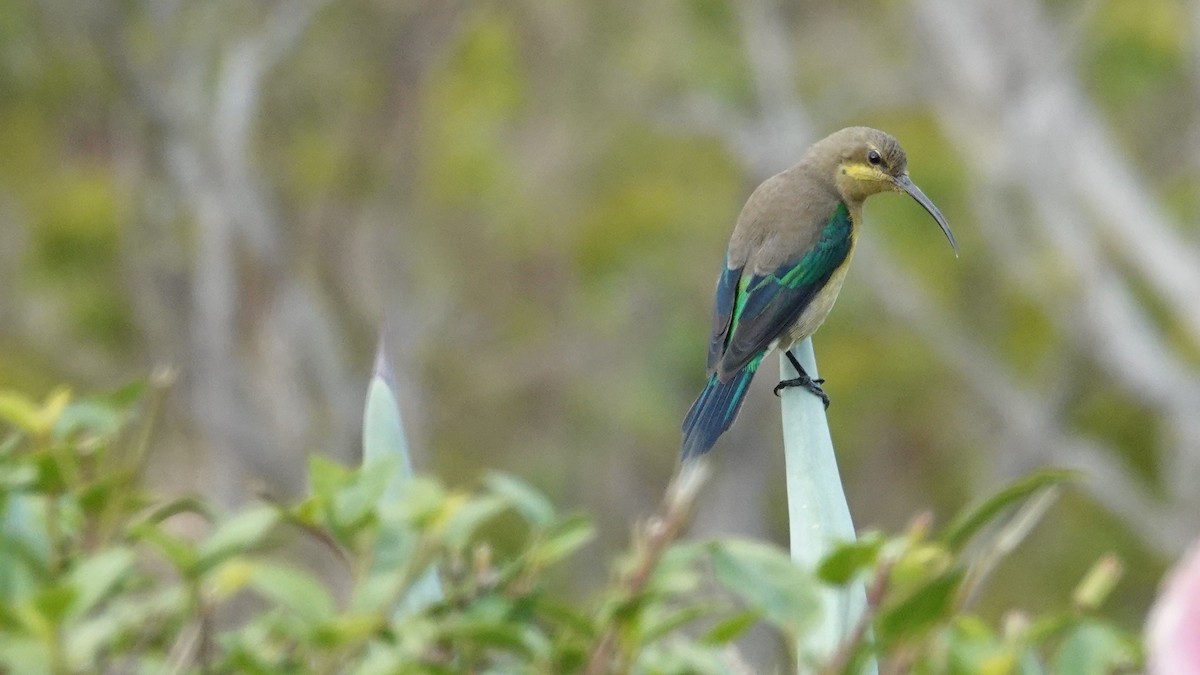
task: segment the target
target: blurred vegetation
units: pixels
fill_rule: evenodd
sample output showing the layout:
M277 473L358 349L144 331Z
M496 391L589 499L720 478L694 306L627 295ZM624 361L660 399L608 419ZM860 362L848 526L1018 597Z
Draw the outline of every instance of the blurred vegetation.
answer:
M397 375L421 468L463 486L496 469L515 473L569 508L594 511L601 550L623 547L627 524L653 507L676 462L679 420L700 387L713 281L737 210L756 183L798 157L807 143L844 125L871 124L897 135L909 151L913 177L947 214L963 246L955 261L915 205L882 198L868 207L865 237L913 276L928 303L1023 386L1046 385L1054 429L1102 444L1151 497L1170 493L1166 448L1180 441L1159 401L1143 395L1089 346L1105 341L1074 324L1076 265L1027 233L1040 223L1015 186L994 179L1010 159L983 155L963 139L994 140L997 126L955 126L952 108L972 109L931 35L955 33L956 25L932 23L940 3L773 3L712 0L545 2L297 2L294 10L273 3L141 1L90 5L60 0L10 0L0 7L0 386L48 395L61 380L106 389L164 363L181 370L142 476L178 494L202 487L226 510L262 490L284 501L304 493L303 459L314 449L346 461L356 449L359 390L377 327L386 320L398 348ZM1043 462L1004 431L1017 424L979 393L945 350L889 303L863 257L815 346L833 403L830 420L856 522L897 532L926 507L943 519L982 492ZM1172 0L1024 1L1062 42L1033 61L1068 73L1164 213L1190 238L1200 222L1198 137L1195 6ZM1115 549L1130 568L1112 603L1125 629L1139 623L1170 551L1090 492L1069 496L1048 514L1019 568L1000 567L978 606L989 622L1014 605L1037 611L1066 605L1072 586L1097 557ZM714 454L716 479L697 516L700 531L785 538L777 407L762 376L731 435ZM1200 364L1195 334L1131 271L1133 296L1190 369ZM799 108L802 133L787 135L767 122L780 90ZM582 587L604 578L603 556L584 556L559 573ZM1001 72L1016 92L1041 70ZM785 51L775 55L763 25L785 33ZM1005 135L999 143L1016 154L1034 150ZM1121 252L1122 243L1105 237L1102 250ZM1005 248L1004 231L1029 246ZM1005 12L1005 2L968 5ZM1191 513L1167 501L1163 513Z
M1035 616L1015 611L998 627L966 610L997 562L1010 554L1040 519L1069 475L1054 471L1033 475L978 503L933 534L929 516L920 517L899 537L869 531L858 542L836 546L816 571L799 568L778 546L736 538L680 540L706 472L696 467L675 481L655 516L638 524L629 550L604 563L612 577L597 588L564 592L546 574L582 552L595 534L589 518L559 514L547 498L511 476L491 473L475 491L450 490L434 479L411 476L378 453L354 470L315 455L310 461L307 495L292 504L255 502L229 515L197 495L166 499L143 488L138 478L149 440L145 427L167 383L159 380L151 390L144 416L134 417L142 386L105 397L75 399L64 389L41 401L0 389L0 669L23 673L130 672L367 673L537 672L752 673L733 641L759 622L791 646L820 619L819 587L869 580L869 613L828 660L800 652L801 672L857 673L867 658L878 658L885 672L1092 673L1133 672L1142 659L1137 639L1102 619L1097 612L1122 574L1116 558L1102 559L1075 588L1069 608ZM439 573L441 591L412 602L430 568ZM513 520L518 534L506 542L495 538L494 520ZM298 555L305 542L324 555ZM334 564L322 574L320 559Z

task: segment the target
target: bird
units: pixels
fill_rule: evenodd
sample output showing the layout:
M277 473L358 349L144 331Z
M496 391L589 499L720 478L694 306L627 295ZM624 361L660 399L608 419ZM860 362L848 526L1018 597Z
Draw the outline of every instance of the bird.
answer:
M842 286L861 229L863 202L872 195L888 192L906 192L933 217L958 257L957 242L943 214L909 177L906 152L892 135L869 127L847 127L811 145L796 165L766 180L754 190L738 216L717 283L707 362L707 383L683 420L682 460L687 461L707 453L737 417L752 378L767 354L778 348L796 369L798 377L781 381L774 389L777 396L783 388L800 387L817 396L827 408L830 400L820 385L825 381L809 377L790 348L813 334L826 319Z

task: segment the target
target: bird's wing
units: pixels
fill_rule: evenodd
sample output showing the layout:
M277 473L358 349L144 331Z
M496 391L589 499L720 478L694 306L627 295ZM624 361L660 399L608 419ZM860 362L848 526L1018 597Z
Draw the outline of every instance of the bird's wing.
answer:
M722 381L731 376L764 351L799 319L805 309L847 257L852 245L852 221L846 206L840 202L832 217L824 224L820 235L810 247L766 274L744 273L740 269L727 271L719 283L716 315L709 358L710 371L720 371ZM722 324L722 309L728 306L728 319ZM718 338L722 344L721 353L714 359ZM736 295L726 282L730 277L736 285Z
M739 296L739 283L742 276L743 267L731 268L726 267L718 280L716 293L712 328L707 362L708 374L712 375L726 350L736 301Z

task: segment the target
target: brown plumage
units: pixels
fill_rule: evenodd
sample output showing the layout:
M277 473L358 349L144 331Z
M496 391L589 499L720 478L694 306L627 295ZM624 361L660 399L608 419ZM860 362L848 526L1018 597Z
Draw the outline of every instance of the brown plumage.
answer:
M844 128L812 145L796 165L766 180L752 193L737 220L726 257L726 266L718 281L708 361L709 383L684 419L684 459L706 452L735 419L750 380L766 353L777 347L783 349L801 375L776 387L803 386L829 403L818 382L811 381L787 349L815 332L828 315L839 292L857 240L863 203L869 196L887 191L908 193L932 215L957 251L953 236L941 213L908 177L906 155L897 140L881 131L864 127Z

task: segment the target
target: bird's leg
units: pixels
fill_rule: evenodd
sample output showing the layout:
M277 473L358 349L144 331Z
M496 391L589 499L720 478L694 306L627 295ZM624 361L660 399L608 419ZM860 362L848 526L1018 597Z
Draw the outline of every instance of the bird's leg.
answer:
M798 377L781 381L774 387L774 392L777 397L782 389L793 387L802 387L809 392L820 398L825 408L829 408L830 400L820 385L826 381L822 378L813 379L808 375L803 367L790 350L784 350L784 354L798 373Z

